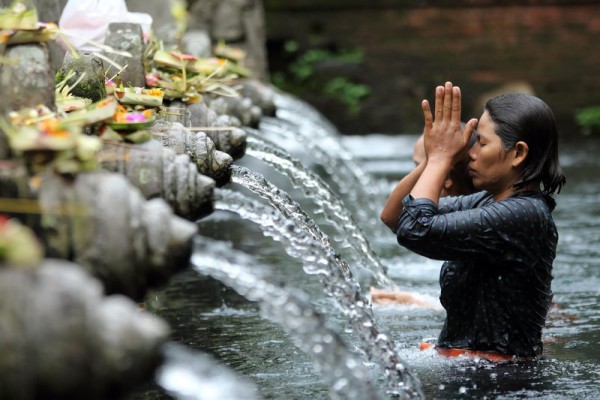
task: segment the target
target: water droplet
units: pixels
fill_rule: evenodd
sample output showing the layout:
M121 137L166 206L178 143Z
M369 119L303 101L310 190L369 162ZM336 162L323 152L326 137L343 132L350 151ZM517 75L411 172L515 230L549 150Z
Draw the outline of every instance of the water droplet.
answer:
M376 342L383 341L387 341L388 339L387 335L381 333L379 334L378 334L376 338Z

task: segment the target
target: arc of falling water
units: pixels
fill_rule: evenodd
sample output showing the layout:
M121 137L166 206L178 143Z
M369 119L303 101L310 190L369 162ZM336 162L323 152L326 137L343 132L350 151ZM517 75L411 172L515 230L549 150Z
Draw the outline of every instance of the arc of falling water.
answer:
M320 371L330 383L330 396L335 399L375 399L379 398L369 379L369 375L360 361L355 360L340 337L333 331L326 327L322 318L312 307L304 294L281 287L259 277L255 268L247 267L257 265L256 261L246 254L233 250L227 243L198 236L195 241L195 250L191 258L192 267L199 273L211 276L230 287L249 300L259 302L263 314L280 323L292 336L297 346L314 357Z
M312 198L323 211L326 218L338 230L345 245L352 250L353 261L369 270L375 278L379 286L393 291L397 286L387 275L383 266L372 249L364 233L356 223L344 203L318 175L303 167L302 164L273 143L259 137L256 131L248 130L246 154L253 156L267 163L283 174L288 176L295 185L303 190L307 197Z
M380 210L376 209L375 204L383 203L377 200L379 192L367 192L379 186L368 179L368 174L355 163L347 150L341 147L340 142L329 137L310 137L311 128L304 128L288 121L270 117L262 117L259 130L265 134L272 134L287 140L300 141L310 149L311 156L315 158L331 176L342 176L343 178L336 181L340 192L349 199L351 204L359 204L361 208L355 208L356 214L360 219L364 226L374 226L377 222L374 216L378 215ZM329 152L323 148L330 148Z
M375 189L378 187L373 184L370 174L363 170L363 168L356 163L353 155L341 144L339 139L341 135L335 126L328 120L316 109L304 101L287 93L280 91L276 91L273 97L274 103L277 108L277 116L278 118L292 122L301 127L300 132L306 138L321 144L325 150L330 149L330 153L343 160L356 178L364 187L365 193L372 198L379 195L379 191Z
M418 380L412 376L398 356L387 336L379 332L368 301L361 292L360 287L353 278L349 267L340 255L336 253L328 238L314 222L288 194L272 185L261 175L251 171L246 168L234 165L232 169L232 181L249 189L267 200L297 227L301 227L308 234L311 239L322 246L328 259L326 264L318 263L322 266L328 266L322 279L326 282L326 287L333 282L340 284L331 288L332 294L336 300L342 301L342 310L349 310L348 315L353 327L365 344L364 349L367 356L385 369L388 387L388 393L406 398L420 398L419 385ZM339 277L334 281L329 280L329 275ZM372 352L373 348L377 350L377 355ZM282 237L286 237L286 233L282 233ZM322 273L319 268L316 273Z
M176 399L183 400L212 400L216 399L223 400L257 400L261 399L254 384L248 381L233 370L220 363L207 354L189 349L174 343L168 343L160 347L164 360L156 373L156 381L169 395Z

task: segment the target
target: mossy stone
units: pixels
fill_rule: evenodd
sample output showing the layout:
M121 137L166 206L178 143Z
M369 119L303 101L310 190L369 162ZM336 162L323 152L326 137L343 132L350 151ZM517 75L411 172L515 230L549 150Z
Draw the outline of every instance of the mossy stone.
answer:
M74 85L77 80L84 74L85 74L81 81L73 88L69 91L72 95L90 99L94 102L102 100L107 96L106 92L104 70L102 60L91 52L84 52L75 57L68 52L63 63L63 64L56 74L56 82L62 81L68 74L70 70L74 71L75 75L66 82L70 86Z

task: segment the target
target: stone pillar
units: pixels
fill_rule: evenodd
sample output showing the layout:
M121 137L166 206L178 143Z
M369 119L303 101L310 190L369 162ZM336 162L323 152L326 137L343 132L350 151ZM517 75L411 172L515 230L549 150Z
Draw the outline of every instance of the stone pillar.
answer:
M27 107L34 107L43 104L54 110L55 106L55 87L54 74L50 66L48 49L45 44L22 44L8 47L5 56L10 62L0 64L0 92L2 96L0 103L0 113L5 113L12 110L17 110Z
M253 72L256 79L264 81L268 80L268 69L266 51L266 38L264 28L264 8L261 0L195 0L192 5L190 11L189 30L205 30L210 34L213 44L221 40L232 46L241 48L247 52L246 65Z
M172 2L169 0L126 0L127 9L131 12L143 12L151 15L153 20L152 27L155 37L163 42L166 49L177 47L178 43L176 22L171 12Z
M106 75L109 78L118 73L124 86L145 87L145 73L143 56L144 52L144 42L142 29L139 24L127 23L112 23L109 24L104 43L116 50L126 51L131 53L132 57L123 56L107 53L105 55L123 67L127 66L123 71L119 72L116 67L105 62L105 67L108 71Z
M66 0L32 0L38 12L39 21L45 23L52 22L58 25L59 20L65 5L66 5ZM48 42L48 48L51 68L55 72L60 66L63 61L65 52L56 42Z

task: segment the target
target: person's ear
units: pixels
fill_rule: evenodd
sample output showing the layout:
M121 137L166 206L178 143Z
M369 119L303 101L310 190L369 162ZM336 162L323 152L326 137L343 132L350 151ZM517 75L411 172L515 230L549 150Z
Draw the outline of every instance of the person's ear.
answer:
M443 188L447 191L451 188L453 184L453 180L450 178L446 178L443 184Z
M451 190L454 184L453 180L452 179L448 177L444 181L440 195L442 196L446 196L451 195Z
M528 147L527 143L526 143L522 141L518 141L514 146L513 149L515 150L514 155L514 157L512 161L512 166L516 168L523 164L528 155L529 148Z

